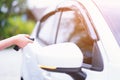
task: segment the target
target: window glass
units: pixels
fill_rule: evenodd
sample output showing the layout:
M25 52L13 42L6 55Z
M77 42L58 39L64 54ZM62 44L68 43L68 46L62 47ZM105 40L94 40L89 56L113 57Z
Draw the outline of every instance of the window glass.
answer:
M87 58L86 61L87 60L90 61L88 58L89 57L91 57L91 54L93 45L93 41L88 34L87 30L86 29L87 26L84 19L82 15L76 11L65 11L67 12L63 12L62 14L61 23L60 21L60 26L57 38L57 43L66 42L73 42L77 44L80 49L81 49L84 54L84 58L88 57ZM85 61L85 59L83 60Z
M50 16L45 20L42 22L41 23L40 27L41 27L38 35L39 39L47 43L48 44L53 44L54 42L56 30L57 25L59 18L59 13L55 13L57 14L54 14Z

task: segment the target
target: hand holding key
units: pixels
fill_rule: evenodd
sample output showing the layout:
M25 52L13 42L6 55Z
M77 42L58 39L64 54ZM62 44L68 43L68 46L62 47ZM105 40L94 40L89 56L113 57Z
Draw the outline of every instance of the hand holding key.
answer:
M15 36L16 39L15 42L16 45L15 45L14 49L17 51L21 48L25 47L28 43L32 43L34 40L34 38L30 38L29 35L25 35L23 34L21 35Z

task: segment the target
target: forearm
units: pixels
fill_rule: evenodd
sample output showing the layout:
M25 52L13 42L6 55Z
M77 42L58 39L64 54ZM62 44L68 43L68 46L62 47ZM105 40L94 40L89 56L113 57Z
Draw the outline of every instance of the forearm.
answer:
M28 38L31 36L24 34L21 34L14 36L0 41L0 50L4 49L10 46L15 45L19 46L21 48L25 47L28 43L33 43L33 41Z
M14 43L15 39L14 41L13 37L11 37L0 41L0 50L4 49L12 45L14 45L15 41Z

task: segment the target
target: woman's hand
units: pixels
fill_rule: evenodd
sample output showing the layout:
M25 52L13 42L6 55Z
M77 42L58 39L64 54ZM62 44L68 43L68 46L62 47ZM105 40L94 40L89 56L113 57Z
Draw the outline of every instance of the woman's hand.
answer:
M28 43L33 43L33 41L29 39L31 37L29 35L25 34L19 34L17 35L12 37L14 42L13 43L21 48L25 47Z

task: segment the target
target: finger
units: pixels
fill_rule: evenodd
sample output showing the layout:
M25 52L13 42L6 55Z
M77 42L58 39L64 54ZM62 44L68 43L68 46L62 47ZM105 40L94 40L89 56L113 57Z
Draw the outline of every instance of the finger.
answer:
M26 34L25 37L30 38L30 35Z

